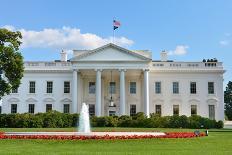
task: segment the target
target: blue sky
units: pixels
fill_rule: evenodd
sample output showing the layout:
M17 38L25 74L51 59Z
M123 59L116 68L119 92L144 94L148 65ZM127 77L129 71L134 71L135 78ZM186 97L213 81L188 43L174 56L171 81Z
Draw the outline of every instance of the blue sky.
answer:
M0 22L0 27L7 27L13 30L18 30L22 31L25 37L21 50L25 60L50 60L59 59L59 53L63 47L66 50L88 48L93 48L102 44L106 43L112 39L112 20L114 17L121 22L122 26L115 32L116 40L120 45L130 49L147 49L153 52L153 59L160 59L159 55L160 51L165 50L174 53L168 58L177 61L202 61L203 58L216 58L224 63L224 66L227 71L224 76L225 83L232 79L232 65L231 61L232 55L232 0L141 0L100 0L96 1L85 0L81 1L73 0L42 0L38 1L26 0L0 0L1 7Z

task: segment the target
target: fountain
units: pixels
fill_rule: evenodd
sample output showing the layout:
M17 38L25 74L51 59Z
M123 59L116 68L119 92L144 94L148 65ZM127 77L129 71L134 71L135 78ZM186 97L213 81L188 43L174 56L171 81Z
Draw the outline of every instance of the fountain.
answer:
M89 110L88 104L87 106L84 102L82 105L82 106L79 119L79 125L78 132L87 133L91 132L90 129L89 113L89 112L88 108Z
M78 132L5 132L4 135L9 136L36 136L40 135L45 136L86 136L84 137L99 136L101 137L108 136L114 137L125 136L163 136L166 134L162 132L91 132L90 128L89 109L88 105L85 103L83 103L82 106L79 119L79 123Z

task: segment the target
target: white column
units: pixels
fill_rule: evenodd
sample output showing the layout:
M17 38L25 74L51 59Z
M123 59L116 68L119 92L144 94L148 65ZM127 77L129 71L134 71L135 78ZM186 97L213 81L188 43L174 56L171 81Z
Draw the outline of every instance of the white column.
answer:
M95 106L96 116L101 116L101 71L103 70L97 69L96 72L96 104Z
M125 70L121 69L123 70L119 70L120 72L120 115L125 115Z
M149 108L149 71L150 70L146 69L144 71L144 114L148 117L150 117Z
M78 73L76 69L73 70L73 75L72 88L73 92L72 90L72 113L77 113L78 101L77 97L78 91L78 76L77 75Z

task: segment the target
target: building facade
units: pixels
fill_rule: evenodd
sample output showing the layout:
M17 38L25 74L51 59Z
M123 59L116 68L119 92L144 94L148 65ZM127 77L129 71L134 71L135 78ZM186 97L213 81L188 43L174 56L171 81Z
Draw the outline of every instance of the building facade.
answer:
M73 50L73 58L67 61L67 54L61 51L61 60L48 62L36 61L24 63L25 69L24 77L22 78L20 87L16 90L12 90L12 93L4 97L2 101L2 113L32 113L45 112L51 110L55 110L67 113L79 113L81 108L82 103L88 103L90 115L102 116L107 115L133 115L139 112L144 112L148 117L150 113L156 113L162 116L172 115L176 114L189 116L195 114L212 119L220 120L224 120L223 74L224 70L221 62L214 61L202 62L176 62L167 60L167 52L161 52L161 59L153 62L151 52L145 50L131 51L111 43L93 50Z

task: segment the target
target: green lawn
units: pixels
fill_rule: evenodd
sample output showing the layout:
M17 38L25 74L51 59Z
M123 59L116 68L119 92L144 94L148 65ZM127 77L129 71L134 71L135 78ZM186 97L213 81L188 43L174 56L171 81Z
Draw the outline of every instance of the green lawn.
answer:
M142 155L147 154L178 154L176 155L185 154L195 154L193 155L201 154L205 155L210 154L225 154L232 155L232 130L227 130L223 129L219 130L215 130L211 129L208 137L197 138L189 139L159 139L127 140L97 140L75 141L70 141L66 140L61 141L49 140L0 140L0 155L5 154L69 154L106 155L106 154L115 155L121 155L125 154L127 155L138 154ZM162 129L140 128L94 128L93 131L195 131L191 129ZM12 129L8 128L1 128L0 131L75 131L75 128L59 128L53 129L49 128L41 129L28 129L16 128Z

